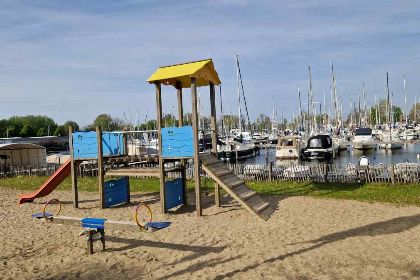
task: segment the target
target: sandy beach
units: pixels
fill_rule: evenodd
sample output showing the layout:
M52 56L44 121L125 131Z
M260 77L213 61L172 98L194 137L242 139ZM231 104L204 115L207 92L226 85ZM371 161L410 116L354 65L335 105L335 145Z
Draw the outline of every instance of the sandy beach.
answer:
M30 215L41 209L42 203L51 198L59 198L63 203L62 215L85 217L102 217L118 220L132 220L133 205L140 201L148 200L154 212L158 212L157 196L137 193L132 194L132 206L103 210L97 209L97 193L81 193L81 209L72 209L70 192L55 191L49 197L40 199L30 204L16 205L19 191L0 189L0 236L0 270L2 279L152 279L420 279L420 207L398 207L389 205L364 203L352 201L317 199L305 197L266 197L278 207L276 211L266 223L251 215L227 197L223 197L223 208L213 207L213 198L210 194L204 200L204 217L196 219L193 206L188 206L164 216L156 214L154 220L166 220L174 222L169 228L153 233L116 230L107 230L107 251L100 251L99 241L95 245L95 253L87 256L85 238L77 236L81 231L81 227L51 224L31 219Z

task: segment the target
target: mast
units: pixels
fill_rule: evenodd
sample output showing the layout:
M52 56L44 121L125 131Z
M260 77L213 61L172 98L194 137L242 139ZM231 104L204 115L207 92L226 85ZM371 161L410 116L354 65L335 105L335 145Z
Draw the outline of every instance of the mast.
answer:
M389 124L390 130L391 128L391 115L390 102L389 85L389 75L387 71L386 76L386 82L387 98L387 120Z
M362 82L362 90L363 102L364 118L364 126L367 126L367 122L366 107L366 94L365 89L364 82Z
M403 84L404 92L404 101L405 105L404 107L405 121L406 126L408 122L407 107L407 101L406 84L406 79L404 74L404 80Z
M325 112L326 108L326 90L324 90L323 103L322 121L322 123L325 127L326 125L326 116Z
M361 106L360 95L360 91L358 94L358 125L360 128L361 124Z
M241 74L239 62L239 55L236 55L237 72L238 80L238 92L240 95L240 91L241 88L245 107L247 117L247 121L245 129L250 129L250 124L251 124L248 111L246 99L244 91L244 87ZM239 83L240 84L240 88L239 90Z
M310 123L311 118L310 117L311 98L312 92L312 88L311 73L311 69L309 64L308 68L309 78L309 82L308 99L307 117L308 134L309 133L311 124Z
M301 95L300 88L298 85L298 90L299 106L300 122L301 127L299 128L303 128L304 126L303 114L302 110Z
M333 87L333 93L334 109L334 113L335 125L337 128L337 102L336 97L337 99L336 92L336 81L334 71L333 65L333 61L331 61L331 71Z
M240 85L240 79L239 64L238 55L236 55L236 59L237 73L237 85L238 103L238 127L241 134L242 132L242 128L241 105Z

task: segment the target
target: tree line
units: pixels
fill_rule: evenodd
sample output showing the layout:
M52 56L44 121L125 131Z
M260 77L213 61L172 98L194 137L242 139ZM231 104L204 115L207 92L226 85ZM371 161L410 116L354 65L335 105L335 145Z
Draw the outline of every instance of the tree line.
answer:
M79 130L79 127L77 123L73 121L66 121L63 125L59 125L51 118L46 116L36 115L28 115L26 116L14 116L7 119L0 119L0 137L4 138L7 137L32 137L53 136L68 135L68 130L69 126L72 126Z

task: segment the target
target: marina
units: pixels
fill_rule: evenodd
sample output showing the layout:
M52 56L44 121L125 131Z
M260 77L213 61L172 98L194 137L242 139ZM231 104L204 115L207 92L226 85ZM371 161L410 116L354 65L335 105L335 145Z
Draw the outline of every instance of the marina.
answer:
M420 62L420 2L412 1L222 1L83 1L17 0L3 2L1 11L0 122L0 275L1 280L30 279L157 279L161 280L184 279L271 279L275 280L342 279L368 280L420 279L420 82L418 70Z

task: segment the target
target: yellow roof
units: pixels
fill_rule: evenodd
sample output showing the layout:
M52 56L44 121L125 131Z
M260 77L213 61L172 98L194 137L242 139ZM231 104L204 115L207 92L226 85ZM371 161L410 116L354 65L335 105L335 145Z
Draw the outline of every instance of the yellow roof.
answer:
M175 88L177 82L180 82L183 88L187 88L191 87L191 79L192 77L196 78L197 82L197 86L206 86L210 84L210 82L218 86L221 82L219 79L218 75L214 68L214 65L211 59L202 60L173 65L159 67L149 78L147 82L151 83L160 82L167 85L173 85Z

